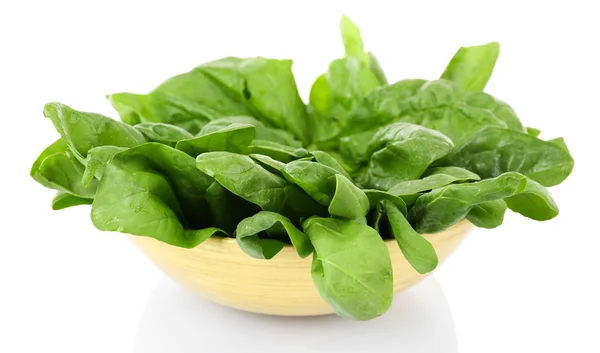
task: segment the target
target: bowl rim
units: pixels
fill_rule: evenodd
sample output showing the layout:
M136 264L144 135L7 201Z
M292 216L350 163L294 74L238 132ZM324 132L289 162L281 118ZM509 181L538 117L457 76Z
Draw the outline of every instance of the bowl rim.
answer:
M204 243L209 242L223 246L238 245L236 237L227 237L220 235L215 234L207 239L203 242L198 245L200 246ZM471 222L466 219L459 220L460 221L445 229L435 233L428 233L422 234L426 239L431 236L444 232L456 229L466 228L462 230L465 231L470 230L473 226ZM389 239L383 239L386 244L388 244L397 241L394 237ZM291 243L285 243L283 249L289 248L290 249L295 249Z

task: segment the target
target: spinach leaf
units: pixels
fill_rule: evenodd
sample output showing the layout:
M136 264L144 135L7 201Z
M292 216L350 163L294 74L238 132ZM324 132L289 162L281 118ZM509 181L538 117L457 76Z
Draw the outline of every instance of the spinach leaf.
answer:
M212 184L213 180L198 170L194 159L180 151L159 143L148 143L117 153L106 166L92 208L92 221L99 230L116 231L135 235L152 237L156 239L178 247L193 248L214 234L223 231L210 227L211 221L205 195L207 188Z
M235 153L247 154L249 150L249 146L255 137L255 128L251 125L234 123L221 129L189 139L178 141L175 147L193 157L195 157L203 153L208 152L227 151Z
M94 147L108 145L123 147L133 147L146 142L144 136L136 129L128 125L99 114L77 111L63 104L57 103L47 103L44 108L44 115L51 119L56 129L72 150L76 157L82 160L86 157L89 150Z
M240 221L260 211L260 207L247 201L231 192L215 181L207 188L205 197L209 207L212 218L211 225L223 230L228 234L234 234L236 226Z
M485 202L473 206L465 218L478 227L491 229L500 226L503 222L505 213L507 206L505 200L499 199Z
M49 181L40 175L40 167L44 160L50 156L57 153L63 153L68 150L68 145L64 139L60 138L54 142L44 149L42 152L34 162L30 170L30 176L36 181L42 185L51 189Z
M447 159L446 164L463 167L472 171L484 178L489 178L497 176L505 172L513 171L518 172L545 186L552 186L561 183L572 171L574 162L568 151L556 144L540 140L525 133L506 129L490 127L475 134L467 141L456 149Z
M534 137L538 137L541 133L541 130L531 127L527 127L526 130L527 134Z
M145 122L134 126L134 127L142 133L147 140L151 142L157 142L165 144L174 148L178 141L193 138L193 135L184 129L177 126L162 123Z
M441 78L456 82L462 88L469 91L482 91L485 87L492 74L494 67L500 52L500 47L498 42L492 42L487 44L468 47L461 47L451 60L441 77Z
M484 202L497 200L516 195L524 189L527 180L523 175L513 172L507 172L495 178L469 183L450 185L436 189L419 197L409 213L409 219L418 233L434 233L446 229L466 217L473 207Z
M549 220L557 216L559 212L558 207L547 190L541 185L533 180L528 179L525 187L519 194L509 197L505 201L509 208L513 211L521 214L526 217L536 220L541 221Z
M282 171L286 179L290 182L297 185L301 188L312 198L323 206L327 206L330 215L349 219L363 220L369 208L369 200L365 193L337 170L322 164L316 162L306 161L295 161L285 165Z
M376 126L381 126L397 121L416 124L439 131L450 138L456 145L460 145L474 133L488 126L508 127L514 129L523 130L518 118L510 107L505 103L482 92L467 92L459 88L455 83L444 80L431 81L411 79L400 81L390 85L381 87L373 91L363 102L360 109L346 122L340 136L346 136L369 130Z
M388 192L378 190L368 189L364 189L363 192L367 195L369 202L371 210L372 209L376 208L379 203L384 200L390 202L405 216L407 215L407 206L403 199Z
M335 180L336 182L334 195L328 208L328 210L331 216L366 222L365 217L369 209L369 200L366 194L360 189L354 185L351 181L341 174L335 174Z
M52 202L52 210L59 210L64 209L70 207L81 205L88 205L93 203L93 199L89 198L83 198L72 195L63 191L59 191L56 195Z
M98 146L100 147L95 147L89 150L85 162L85 169L82 178L82 183L85 188L93 181L95 176L99 180L101 179L105 166L116 153L126 150L127 148L112 146Z
M255 154L259 154L266 155L276 160L283 162L289 162L293 160L310 156L309 152L303 148L292 147L264 140L260 140L256 139L250 144L249 149L250 153Z
M255 118L246 116L235 116L233 117L225 117L214 120L203 126L198 135L203 135L214 132L235 123L251 125L255 127L255 138L259 140L264 140L293 147L302 147L302 142L296 140L292 134L287 131L266 126L265 124Z
M128 93L120 93L109 95L108 99L121 116L121 120L131 125L147 122L154 122L171 124L182 128L195 135L207 122L221 117L228 116L252 115L252 110L242 101L233 96L217 82L205 72L197 68L189 72L172 77L148 94L144 95Z
M285 180L270 172L261 166L248 156L236 154L228 152L209 152L201 154L197 157L196 162L197 168L207 175L211 176L224 187L234 194L259 206L266 211L280 212L284 207L286 200L286 195L285 188L288 184Z
M458 182L477 181L481 179L478 175L460 167L451 167L438 167L430 169L422 179L408 180L397 184L388 190L390 194L401 197L407 204L412 205L422 192L424 192Z
M369 144L380 128L375 128L367 131L343 137L339 141L339 150L344 157L350 160L355 164L362 164L368 161L369 156L368 152Z
M61 152L50 154L39 163L37 169L32 170L32 175L36 181L46 187L60 191L82 198L94 198L98 184L96 179L84 186L82 182L82 178L84 173L84 167L68 148ZM43 153L47 153L56 148L56 150L60 147L61 143L52 146Z
M388 81L384 72L380 65L379 61L373 53L369 52L368 54L370 59L370 69L377 78L382 85L387 85Z
M363 169L357 181L361 185L371 188L386 190L403 181L419 178L433 162L447 155L453 147L452 141L439 132L416 125L404 123L394 123L380 129L371 140L366 152L371 155L368 166Z
M438 258L434 248L424 237L415 231L409 223L400 209L398 209L394 203L384 200L383 205L393 234L404 256L416 271L423 274L433 271L438 266Z
M309 142L309 133L305 107L299 95L291 68L292 60L276 60L259 57L246 59L229 57L204 64L198 68L232 93L238 100L242 101L254 112L254 116L271 126L289 131L297 138L306 143Z
M337 314L343 317L361 320L368 320L384 314L390 306L393 298L393 288L392 267L388 250L383 240L375 230L363 224L347 220L313 217L304 222L303 227L315 249L313 256L312 271L312 278L322 298L330 304Z
M287 235L301 258L309 256L312 252L313 248L307 235L296 228L289 219L277 213L265 211L262 211L254 215L241 221L238 225L236 231L236 239L241 249L247 254L258 259L270 259L276 255L284 246L285 242L278 239L274 239L269 236L269 231L280 226Z
M317 150L315 150L310 152L317 162L321 164L325 165L335 170L340 173L345 177L350 180L352 180L352 177L350 175L339 162L339 161L326 152Z
M282 162L265 155L259 154L250 154L249 156L259 162L261 166L265 167L270 172L279 176L284 177L282 171L286 164Z

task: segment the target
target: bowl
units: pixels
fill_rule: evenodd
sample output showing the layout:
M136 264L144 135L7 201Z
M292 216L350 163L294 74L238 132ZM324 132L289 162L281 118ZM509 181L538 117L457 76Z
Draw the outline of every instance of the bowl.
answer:
M142 252L169 277L184 287L222 305L246 311L270 315L291 316L312 316L332 314L334 310L320 297L311 277L311 257L301 259L293 247L287 246L271 260L262 260L253 258L245 254L239 247L235 239L222 237L212 237L193 249L178 248L151 238L130 235L129 237ZM390 253L393 270L395 294L414 285L426 276L420 274L413 269L402 254L395 240L385 240ZM439 233L424 235L434 247L441 263L455 250L472 228L470 222L463 221Z

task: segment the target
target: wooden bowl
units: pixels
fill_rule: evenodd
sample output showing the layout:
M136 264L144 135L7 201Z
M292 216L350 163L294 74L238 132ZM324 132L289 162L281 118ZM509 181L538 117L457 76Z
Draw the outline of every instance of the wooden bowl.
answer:
M217 303L245 311L272 315L291 316L310 316L330 314L334 312L319 295L311 277L311 256L302 260L291 246L287 246L271 260L254 259L242 252L234 238L212 237L193 249L185 249L172 246L147 237L129 236L137 247L167 275L184 287ZM424 236L433 244L441 263L455 250L473 226L465 220L442 232ZM406 289L425 277L414 270L409 264L401 252L395 240L386 240L392 261L395 293Z

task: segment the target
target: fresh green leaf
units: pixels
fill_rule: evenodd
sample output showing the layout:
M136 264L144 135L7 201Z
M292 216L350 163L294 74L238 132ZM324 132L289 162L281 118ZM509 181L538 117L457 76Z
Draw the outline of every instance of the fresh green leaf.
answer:
M312 278L322 298L330 304L337 314L343 317L361 320L368 320L384 314L390 306L393 298L393 288L392 267L388 249L384 242L375 230L365 225L352 221L313 217L304 222L303 227L314 247L312 270Z
M323 151L316 150L310 152L318 163L325 165L339 172L345 177L350 180L352 180L352 178L349 174L339 162L338 160L333 157L328 153Z
M371 209L375 209L380 202L385 200L394 204L397 209L405 216L407 215L407 206L403 199L388 192L378 190L368 189L364 189L363 192L367 195Z
M163 123L145 122L134 126L138 130L142 133L147 140L151 142L157 142L165 144L174 148L178 141L194 138L193 135L184 129L177 126Z
M423 191L424 192L454 183L480 180L478 175L460 167L436 167L427 172L422 179L409 180L396 184L387 191L391 194L400 197L411 206Z
M81 205L89 205L93 203L93 199L87 198L81 198L65 192L59 191L56 195L52 202L52 210L59 210L64 209L70 207Z
M238 223L245 218L255 214L260 211L260 207L247 201L231 192L215 181L207 188L205 197L209 207L212 218L212 225L224 231L228 234L233 234Z
M299 95L291 68L292 60L282 60L266 59L261 57L244 59L229 57L201 65L198 69L205 73L225 87L239 100L244 102L253 111L255 116L268 125L291 132L294 136L305 143L309 142L309 133L305 107Z
M472 207L480 203L506 198L517 194L525 188L526 178L519 173L509 172L492 179L488 179L476 182L451 185L436 189L419 197L409 213L409 219L418 233L434 233L445 229L455 224L467 216Z
M270 172L261 166L248 156L236 154L228 152L209 152L201 154L197 157L196 162L197 168L207 175L211 176L224 187L236 195L257 205L266 211L280 212L283 208L286 201L286 193L284 189L288 184L285 180Z
M439 132L416 125L404 123L394 123L380 129L372 138L367 149L367 154L371 155L368 166L364 168L357 182L361 185L371 188L386 190L401 182L420 177L433 162L447 155L453 147L452 141Z
M534 137L538 137L541 133L541 130L531 127L527 127L526 130L527 134Z
M301 188L316 201L325 206L329 206L335 193L336 187L336 175L340 173L334 169L319 163L308 161L293 161L285 166L282 173L289 182L297 185Z
M94 177L100 180L102 176L105 166L116 153L126 150L127 148L112 146L98 146L100 147L95 147L89 150L85 162L85 169L82 178L82 183L85 188L94 180Z
M393 234L404 256L416 271L423 274L433 271L438 266L438 258L434 248L424 237L415 231L406 219L401 210L397 208L394 203L384 200L383 203L388 220Z
M492 42L487 44L468 47L461 47L451 60L441 77L442 79L446 79L455 82L462 88L468 91L482 91L485 87L492 74L495 65L500 52L500 47L498 42Z
M465 218L474 225L478 227L491 229L500 226L503 222L505 213L507 206L505 200L499 199L485 202L475 205L469 212Z
M559 211L558 207L548 191L541 185L533 180L528 179L525 188L518 194L510 197L505 200L509 208L513 211L519 213L524 216L535 220L542 221L550 220L558 215Z
M99 114L77 111L63 104L57 103L47 103L44 108L44 115L51 119L56 129L69 146L74 153L80 160L86 157L89 150L94 147L109 145L120 147L133 147L146 142L144 136L136 129L128 125Z
M296 228L289 219L277 213L265 211L262 211L254 215L241 221L238 225L236 231L236 239L241 249L247 254L255 258L262 259L270 259L276 255L284 246L285 242L278 239L274 239L269 236L269 231L278 226L283 228L289 239L302 259L312 254L313 248L307 235Z
M116 154L106 166L92 208L92 221L99 230L116 231L135 235L151 237L175 246L189 248L195 247L212 235L221 231L210 226L209 210L205 197L206 190L213 183L212 179L201 172L195 166L195 160L184 153L165 145L157 143L147 143Z
M52 154L44 159L40 165L38 171L33 173L36 175L36 180L46 187L71 194L78 197L85 198L94 198L98 184L96 180L91 181L86 187L82 183L84 169L83 165L78 161L68 148L66 151Z
M265 124L255 118L246 116L235 116L233 117L225 117L214 120L203 126L198 135L205 135L222 129L234 123L251 125L255 127L255 138L259 140L263 140L293 147L302 147L302 142L295 139L293 135L287 131L266 126Z
M186 140L182 140L177 143L176 148L184 152L193 157L195 157L203 153L208 152L227 151L235 153L247 154L250 150L249 146L255 137L255 128L251 125L234 123L219 130Z
M347 178L341 174L336 174L335 177L336 184L334 194L328 209L331 216L360 221L365 219L365 217L369 209L369 199L361 189L356 186Z
M249 149L250 153L255 154L259 154L266 155L276 160L283 162L289 162L293 160L310 156L309 152L303 148L292 147L264 140L255 140L250 144Z
M283 177L282 171L286 164L270 157L265 155L259 154L250 154L249 156L257 161L266 169L275 174Z
M545 186L552 186L561 183L572 171L574 162L568 151L559 145L541 140L522 132L492 127L479 131L449 156L446 162L449 165L459 166L470 170L484 178L496 177L502 173L511 171L518 172Z

